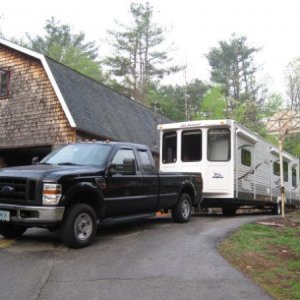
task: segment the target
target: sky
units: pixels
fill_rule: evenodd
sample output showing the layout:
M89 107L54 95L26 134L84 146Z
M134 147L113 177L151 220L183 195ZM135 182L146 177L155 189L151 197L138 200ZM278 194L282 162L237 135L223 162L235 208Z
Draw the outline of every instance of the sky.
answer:
M187 64L187 72L171 76L165 79L163 83L184 84L186 75L187 82L196 78L209 82L210 76L210 70L205 54L221 40L228 40L232 33L248 36L248 45L262 49L256 56L256 64L262 68L257 80L267 82L271 92L280 93L285 97L285 90L284 74L287 64L296 57L300 57L300 24L299 20L300 12L300 1L294 0L246 0L188 0L182 1L148 0L154 9L154 20L157 24L169 28L166 37L166 46L173 44L175 49L169 55L174 58L174 63L183 65ZM23 37L27 31L32 35L42 34L46 18L54 16L62 22L70 24L75 31L84 31L89 40L95 40L100 46L100 56L107 54L109 50L106 39L108 29L116 29L116 21L123 23L128 23L130 19L129 11L130 1L126 0L93 1L89 0L81 1L57 0L47 1L29 0L23 1L12 0L8 1L2 1L0 13L0 27L5 37ZM135 1L145 3L145 0Z

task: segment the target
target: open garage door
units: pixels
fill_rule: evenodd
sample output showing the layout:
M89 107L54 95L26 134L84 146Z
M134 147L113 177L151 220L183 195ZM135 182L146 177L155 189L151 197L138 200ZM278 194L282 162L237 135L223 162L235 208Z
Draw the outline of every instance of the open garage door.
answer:
M39 159L41 159L51 152L52 148L52 146L42 146L38 147L18 148L3 149L0 149L0 168L3 167L8 166L6 167L15 166L26 165L30 165L33 157L39 157Z

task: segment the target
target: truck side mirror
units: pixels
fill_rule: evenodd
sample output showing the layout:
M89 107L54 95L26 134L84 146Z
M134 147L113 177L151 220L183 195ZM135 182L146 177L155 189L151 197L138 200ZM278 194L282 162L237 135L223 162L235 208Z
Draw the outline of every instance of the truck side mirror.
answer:
M39 157L35 156L37 157L33 157L32 160L32 165L37 165L39 162Z
M116 164L111 164L113 163L109 164L107 167L107 171L106 172L108 176L111 176L117 173L118 173L117 170Z
M124 159L123 162L123 164L114 164L112 163L108 165L107 170L107 175L110 176L117 174L132 175L136 174L136 166L135 159Z

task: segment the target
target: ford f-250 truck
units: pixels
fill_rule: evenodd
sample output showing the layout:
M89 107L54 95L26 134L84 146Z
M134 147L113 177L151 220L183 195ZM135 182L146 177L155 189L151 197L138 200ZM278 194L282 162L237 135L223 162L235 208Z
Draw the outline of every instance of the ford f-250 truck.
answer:
M21 236L29 227L40 227L52 230L59 230L61 239L69 247L77 248L84 247L91 243L96 233L98 223L104 223L110 221L119 221L151 216L156 212L171 210L174 221L183 223L189 221L192 207L198 207L202 198L202 177L200 173L165 173L157 172L151 152L146 146L137 144L110 142L82 142L63 146L55 150L35 165L0 169L0 234L5 237L14 238Z

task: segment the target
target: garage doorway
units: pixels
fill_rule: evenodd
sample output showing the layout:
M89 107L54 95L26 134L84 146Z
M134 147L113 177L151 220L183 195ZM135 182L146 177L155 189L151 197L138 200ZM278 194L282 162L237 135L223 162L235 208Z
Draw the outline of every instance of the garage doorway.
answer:
M38 147L14 148L6 149L0 149L0 168L5 166L9 167L13 166L30 165L32 162L32 158L35 157L39 157L39 159L41 159L46 156L46 155L52 151L52 146L40 146Z

